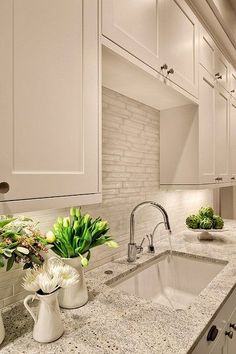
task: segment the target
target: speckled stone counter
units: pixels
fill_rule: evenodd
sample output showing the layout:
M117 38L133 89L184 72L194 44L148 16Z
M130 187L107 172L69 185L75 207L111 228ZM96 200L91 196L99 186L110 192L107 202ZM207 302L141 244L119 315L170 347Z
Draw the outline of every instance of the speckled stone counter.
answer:
M69 353L104 354L108 353L169 354L182 354L191 353L191 349L201 335L213 316L227 299L236 284L236 223L230 223L226 226L230 229L222 234L216 234L214 241L198 241L196 234L184 233L172 236L172 245L173 251L191 254L197 257L208 257L217 262L222 261L228 262L223 269L186 309L177 311L159 304L155 304L149 301L119 291L109 286L114 280L135 269L141 267L170 248L166 239L156 244L156 255L143 254L135 263L128 264L125 257L86 273L86 278L88 283L90 299L87 305L79 309L71 310L62 310L62 315L65 326L65 333L58 341L48 344L39 344L32 339L33 320L20 302L3 310L3 315L6 331L6 337L0 348L1 354L15 353L19 354L30 353L34 354ZM113 274L105 274L106 270L111 270Z

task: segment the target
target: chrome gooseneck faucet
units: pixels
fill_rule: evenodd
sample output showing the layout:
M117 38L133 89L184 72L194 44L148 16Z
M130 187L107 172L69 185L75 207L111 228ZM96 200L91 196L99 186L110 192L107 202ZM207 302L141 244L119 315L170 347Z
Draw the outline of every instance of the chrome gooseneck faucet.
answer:
M130 215L130 241L128 245L128 262L132 262L136 260L137 252L141 250L143 246L137 246L134 240L134 230L135 222L134 218L136 210L145 205L150 205L154 207L160 211L163 216L165 228L171 233L171 227L170 229L169 219L166 210L159 204L152 201L144 201L136 206L132 211Z

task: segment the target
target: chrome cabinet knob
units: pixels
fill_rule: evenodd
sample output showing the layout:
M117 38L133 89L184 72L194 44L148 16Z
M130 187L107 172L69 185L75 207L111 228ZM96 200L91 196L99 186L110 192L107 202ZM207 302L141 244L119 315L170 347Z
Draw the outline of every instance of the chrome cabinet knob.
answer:
M168 65L166 64L164 64L161 66L161 70L167 70L168 69Z
M231 331L225 331L225 335L229 337L231 340L233 337L233 332Z
M9 191L10 187L8 183L6 182L0 182L0 192L1 194L5 194Z
M234 330L236 331L236 323L230 323L230 327Z
M222 181L224 179L221 177L216 177L215 180L218 181Z
M219 72L215 74L216 79L222 79L222 76Z
M171 68L167 71L167 75L172 74L174 74L174 70L175 69Z

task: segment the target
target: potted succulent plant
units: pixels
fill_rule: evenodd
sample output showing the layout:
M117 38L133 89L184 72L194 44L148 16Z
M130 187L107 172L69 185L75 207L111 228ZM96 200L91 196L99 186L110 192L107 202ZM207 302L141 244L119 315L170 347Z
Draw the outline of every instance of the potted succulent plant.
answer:
M48 232L46 236L47 241L52 245L51 250L57 255L62 258L65 263L75 268L80 273L80 282L72 287L60 290L59 297L59 303L61 307L68 308L74 308L82 306L88 301L88 292L84 277L83 267L87 266L89 262L91 253L91 249L100 245L106 245L115 248L119 246L111 237L107 235L109 228L107 221L103 221L100 217L94 219L88 214L82 214L80 209L76 208L70 208L70 217L62 218L58 218L53 227L53 230Z
M64 328L61 317L58 301L58 290L61 288L65 288L79 282L79 275L77 271L54 257L52 258L41 267L33 270L28 270L23 282L23 286L25 289L34 293L27 296L24 301L24 305L31 315L34 321L33 336L34 339L39 342L46 343L57 340L64 333ZM39 308L37 317L31 309L28 302L35 299L39 301Z
M44 260L41 254L41 251L47 251L46 246L47 242L40 232L36 224L30 219L23 216L14 217L1 216L0 221L0 268L6 267L7 272L11 269L16 262L22 264L24 269L36 267L40 266ZM0 312L0 343L3 341L5 334L2 318Z

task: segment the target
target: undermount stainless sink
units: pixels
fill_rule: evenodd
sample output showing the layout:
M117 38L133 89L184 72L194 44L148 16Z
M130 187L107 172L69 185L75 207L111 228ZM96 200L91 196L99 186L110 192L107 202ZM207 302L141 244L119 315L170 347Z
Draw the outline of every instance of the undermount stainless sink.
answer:
M140 297L177 309L182 309L189 305L223 268L227 262L216 261L206 258L197 258L193 256L181 254L173 252L172 256L170 253L164 254L156 259L151 263L132 272L127 276L120 279L111 285L112 287Z

